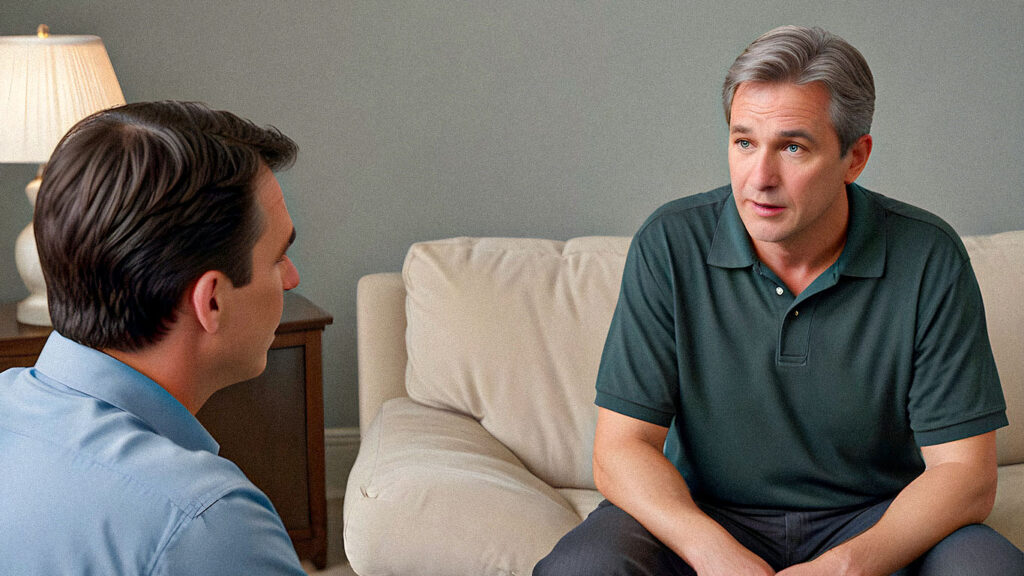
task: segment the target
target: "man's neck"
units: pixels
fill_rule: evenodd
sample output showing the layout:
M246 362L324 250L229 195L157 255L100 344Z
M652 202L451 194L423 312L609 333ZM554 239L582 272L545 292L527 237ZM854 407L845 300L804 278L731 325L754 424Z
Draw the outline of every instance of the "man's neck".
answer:
M787 250L776 246L760 247L754 246L760 261L773 271L794 295L799 295L819 276L837 261L845 245L845 233L838 241L829 246L827 250L821 250L813 257L808 257L800 253Z
M828 225L818 227L822 232L815 234L807 234L780 242L753 241L755 251L760 261L774 272L793 294L799 295L819 276L837 261L846 244L849 221L849 211L844 202L844 210L839 210Z
M189 346L189 340L182 337L181 329L172 329L158 342L138 351L124 351L105 349L103 352L129 366L157 383L193 414L195 415L216 389L211 389L209 378L202 378L203 370L202 356L193 347Z

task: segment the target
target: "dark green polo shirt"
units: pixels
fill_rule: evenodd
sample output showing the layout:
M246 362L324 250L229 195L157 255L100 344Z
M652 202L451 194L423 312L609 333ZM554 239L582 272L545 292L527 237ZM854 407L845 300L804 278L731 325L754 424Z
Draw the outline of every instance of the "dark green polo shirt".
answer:
M847 188L851 212L847 243L838 260L796 298L770 269L759 262L728 187L671 202L657 210L636 233L627 258L619 298L600 365L596 402L600 407L670 428L664 451L681 472L696 500L775 509L817 509L856 506L894 495L925 469L919 446L943 443L988 432L1007 424L1004 401L988 339L980 291L963 244L950 227L927 212L852 185Z

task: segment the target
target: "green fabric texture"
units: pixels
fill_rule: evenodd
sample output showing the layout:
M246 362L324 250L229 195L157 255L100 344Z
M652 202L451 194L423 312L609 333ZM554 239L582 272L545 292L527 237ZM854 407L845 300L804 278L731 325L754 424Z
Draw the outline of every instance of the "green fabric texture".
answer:
M620 295L606 342L597 381L598 406L671 429L664 451L679 469L696 499L745 506L798 510L858 506L894 495L924 470L919 446L943 443L984 433L1006 425L1005 404L987 335L981 295L965 249L955 232L936 216L852 184L847 189L851 215L847 243L838 260L796 298L769 268L758 261L728 187L670 202L655 212L635 234L626 262Z

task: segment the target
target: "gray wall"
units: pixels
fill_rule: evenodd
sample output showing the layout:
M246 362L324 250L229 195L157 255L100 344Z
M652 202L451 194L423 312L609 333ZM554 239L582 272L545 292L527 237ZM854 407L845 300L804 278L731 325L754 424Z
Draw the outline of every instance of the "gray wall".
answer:
M920 205L944 217L964 235L1024 228L1024 161L1024 4L1021 0L864 2L779 1L655 2L537 0L460 2L423 1L141 0L0 0L0 34L29 34L43 21L55 32L102 35L128 100L195 99L280 128L300 142L299 164L280 178L300 236L292 253L303 277L299 290L335 316L324 341L326 418L328 426L357 426L354 306L357 277L374 271L398 271L410 242L459 235L537 236L563 239L579 235L629 235L659 203L727 183L726 133L718 96L723 73L735 56L760 33L782 23L821 25L843 36L861 49L874 69L878 91L874 154L860 182L882 193ZM27 166L0 166L0 187L8 199L0 218L0 246L10 246L31 213L20 191L34 170ZM0 299L9 301L24 295L10 250L0 249Z

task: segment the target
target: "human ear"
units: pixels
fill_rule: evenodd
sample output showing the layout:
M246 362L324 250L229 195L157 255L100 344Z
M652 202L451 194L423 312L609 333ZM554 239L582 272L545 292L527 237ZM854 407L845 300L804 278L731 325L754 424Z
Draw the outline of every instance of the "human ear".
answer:
M194 284L189 297L189 305L198 322L207 333L216 333L219 329L221 318L221 305L220 300L225 283L225 279L221 273L216 271L206 271Z
M873 144L873 138L869 135L862 135L854 144L847 153L850 157L850 163L847 169L844 179L844 184L849 184L855 181L859 176L865 167L871 152Z

